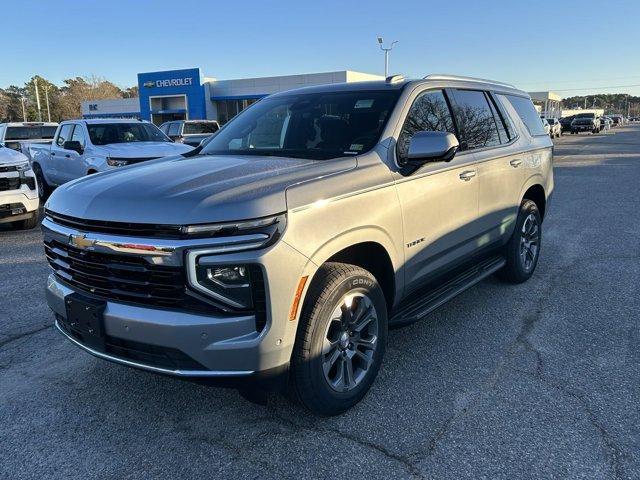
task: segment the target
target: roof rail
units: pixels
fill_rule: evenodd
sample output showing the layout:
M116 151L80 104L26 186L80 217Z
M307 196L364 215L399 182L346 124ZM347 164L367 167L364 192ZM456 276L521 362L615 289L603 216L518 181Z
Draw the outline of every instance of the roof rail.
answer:
M457 80L462 81L484 83L489 83L504 86L510 88L516 89L516 87L510 84L502 82L486 79L471 77L454 75L446 74L431 74L424 77L424 79L429 80Z
M399 75L395 74L397 75L393 75L386 77L385 82L385 83L389 84L393 84L401 82L405 80L405 78L403 75Z

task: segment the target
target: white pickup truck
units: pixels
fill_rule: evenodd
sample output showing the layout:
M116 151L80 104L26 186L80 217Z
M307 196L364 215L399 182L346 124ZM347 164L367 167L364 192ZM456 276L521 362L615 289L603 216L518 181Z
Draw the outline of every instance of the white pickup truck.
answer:
M50 122L10 122L8 123L0 123L0 143L7 147L27 155L29 154L28 147L34 144L50 144L58 127L58 123Z
M29 156L40 187L40 193L44 198L55 187L77 178L96 173L157 158L183 154L193 150L193 147L172 141L151 122L126 119L89 119L64 121L60 124L50 145L29 145Z

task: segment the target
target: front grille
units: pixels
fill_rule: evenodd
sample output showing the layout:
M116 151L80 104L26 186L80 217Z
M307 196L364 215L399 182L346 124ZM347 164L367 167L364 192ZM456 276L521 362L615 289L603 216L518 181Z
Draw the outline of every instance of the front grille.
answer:
M49 210L45 210L45 215L49 217L57 224L87 232L91 232L148 238L159 238L180 239L182 230L180 225L161 225L121 222L116 222L96 220L90 220L73 217L52 212Z
M17 171L17 166L13 165L15 166L0 166L0 172L4 173L5 172L10 172Z
M67 244L53 240L46 240L45 245L45 254L56 275L71 286L101 298L165 308L174 308L206 312L218 311L215 307L186 294L186 276L182 266L162 266L150 264L142 257L106 254L82 250Z
M10 178L0 178L0 191L2 191L15 190L20 188L20 178L18 177L14 177Z

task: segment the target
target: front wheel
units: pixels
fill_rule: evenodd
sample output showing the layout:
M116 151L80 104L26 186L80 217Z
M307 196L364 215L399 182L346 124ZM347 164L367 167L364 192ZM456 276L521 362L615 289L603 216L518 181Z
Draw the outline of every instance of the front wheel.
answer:
M501 279L511 283L521 283L527 280L533 275L539 258L542 236L542 219L536 203L528 199L524 199L521 204L519 213L516 222L515 230L505 248L505 254L506 264L498 274Z
M37 164L33 165L34 174L35 174L38 186L38 192L40 200L43 202L46 200L51 193L52 190L45 179L41 167Z
M39 217L37 209L33 215L33 216L27 219L20 221L12 223L17 229L22 230L29 230L35 228L39 222Z
M357 404L366 394L376 377L385 352L387 333L387 311L385 298L381 288L371 273L354 265L339 263L327 263L320 268L309 288L302 312L292 359L291 392L304 406L316 414L325 415L337 415Z

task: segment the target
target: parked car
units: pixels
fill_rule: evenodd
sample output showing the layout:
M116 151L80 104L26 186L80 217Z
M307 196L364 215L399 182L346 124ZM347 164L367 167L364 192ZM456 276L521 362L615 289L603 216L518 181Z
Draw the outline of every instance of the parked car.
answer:
M39 202L37 185L35 176L26 156L19 152L0 144L0 224L9 223L20 229L33 229L38 223L38 214Z
M496 271L506 282L521 283L533 276L540 253L542 229L553 187L553 147L528 94L503 83L433 74L421 80L408 81L396 76L380 81L313 86L269 96L237 115L195 154L164 159L77 180L56 190L47 202L43 227L45 249L52 269L45 292L59 331L77 346L98 357L132 367L173 376L214 380L246 389L287 388L312 412L335 415L357 404L371 387L384 357L388 327L404 325L426 318L432 310Z
M551 126L546 118L542 118L540 119L544 130L547 135L551 135Z
M183 143L195 147L199 146L202 141L206 139L219 130L220 126L218 122L214 120L182 120L176 121L166 122L159 127L169 138L175 142Z
M51 142L59 123L47 122L11 122L9 123L0 123L0 143L10 148L20 152L28 156L28 146L32 144L47 144Z
M575 117L575 115L571 115L573 116L561 117L560 120L559 120L563 134L571 131L571 123Z
M558 119L556 118L548 118L546 119L550 127L550 137L553 138L560 137L562 134L562 128L560 123Z
M593 113L582 113L575 116L571 123L571 133L575 134L586 131L595 134L600 132L601 128L599 118Z
M613 126L615 127L622 126L623 124L623 119L622 115L619 115L615 114L610 116L613 122Z
M613 123L612 119L606 116L602 116L601 118L600 116L600 124L601 130L608 130L612 127L612 123Z
M89 119L64 121L57 128L52 144L44 146L32 144L29 148L33 168L37 176L42 196L46 197L53 188L80 177L167 156L186 153L194 149L190 146L174 143L153 124L145 121L118 119Z

